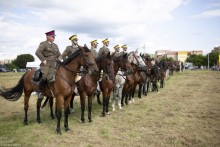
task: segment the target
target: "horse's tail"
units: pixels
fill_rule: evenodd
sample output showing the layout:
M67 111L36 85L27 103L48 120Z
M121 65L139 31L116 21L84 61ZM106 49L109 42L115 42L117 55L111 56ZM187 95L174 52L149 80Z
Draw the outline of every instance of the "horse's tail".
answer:
M47 97L46 98L46 99L41 107L42 108L44 108L49 100L51 98Z
M24 76L27 74L25 73L21 78L16 86L12 88L6 88L3 86L0 87L0 96L1 96L6 99L10 101L17 101L21 96L23 92L24 86Z

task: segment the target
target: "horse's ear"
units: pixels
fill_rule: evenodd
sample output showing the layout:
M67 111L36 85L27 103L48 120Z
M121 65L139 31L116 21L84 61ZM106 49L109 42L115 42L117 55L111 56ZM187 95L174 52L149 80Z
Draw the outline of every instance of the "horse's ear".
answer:
M126 52L123 56L123 58L127 58L127 54L128 55Z
M110 52L109 51L106 57L108 58L111 58Z
M88 48L86 44L83 45L85 46L83 47Z

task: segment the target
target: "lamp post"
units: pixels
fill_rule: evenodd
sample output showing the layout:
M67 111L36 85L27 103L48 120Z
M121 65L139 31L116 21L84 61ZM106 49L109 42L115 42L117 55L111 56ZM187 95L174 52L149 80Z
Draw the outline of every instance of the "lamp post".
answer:
M209 69L209 52L208 54L208 71Z

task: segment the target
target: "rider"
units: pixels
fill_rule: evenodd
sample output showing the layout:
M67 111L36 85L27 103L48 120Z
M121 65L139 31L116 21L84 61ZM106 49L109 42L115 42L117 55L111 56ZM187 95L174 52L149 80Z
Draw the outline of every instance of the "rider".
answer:
M93 40L92 42L91 40L91 49L90 49L95 59L96 58L98 57L98 54L96 50L98 45L98 44L97 40Z
M74 52L79 49L78 46L78 40L77 35L73 35L68 39L71 41L72 45L68 46L67 46L62 55L63 59L69 58L67 57L72 54Z
M66 48L62 54L63 59L67 59L69 56L70 55L79 49L78 44L78 40L77 35L71 35L73 36L69 37L70 42L71 40L72 45L66 47ZM82 77L77 74L75 81L76 82L78 82L81 78ZM83 72L82 66L80 69L81 72Z
M108 47L109 46L109 42L108 38L105 39L101 42L103 43L103 47L101 47L98 53L98 57L99 56L107 55L110 51Z
M120 47L124 50L121 52L120 51L120 55L122 55L122 56L127 53L127 45L125 44Z
M40 68L42 73L42 77L39 83L39 87L38 98L41 99L43 98L43 90L45 86L46 81L53 82L55 81L55 76L57 60L60 60L62 63L62 57L59 50L58 46L54 43L53 43L55 39L55 30L52 30L52 31L45 33L47 38L46 41L41 42L38 48L35 53L37 57L41 60Z
M113 54L114 54L114 57L116 57L120 56L119 50L120 52L120 46L119 45L115 45L114 47L115 51Z

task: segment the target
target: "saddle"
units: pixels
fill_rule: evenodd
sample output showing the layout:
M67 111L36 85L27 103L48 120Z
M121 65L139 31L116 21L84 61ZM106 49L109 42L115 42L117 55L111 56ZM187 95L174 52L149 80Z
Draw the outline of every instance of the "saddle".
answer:
M42 76L42 74L40 69L36 70L32 78L32 80L36 82L40 81L40 80Z

